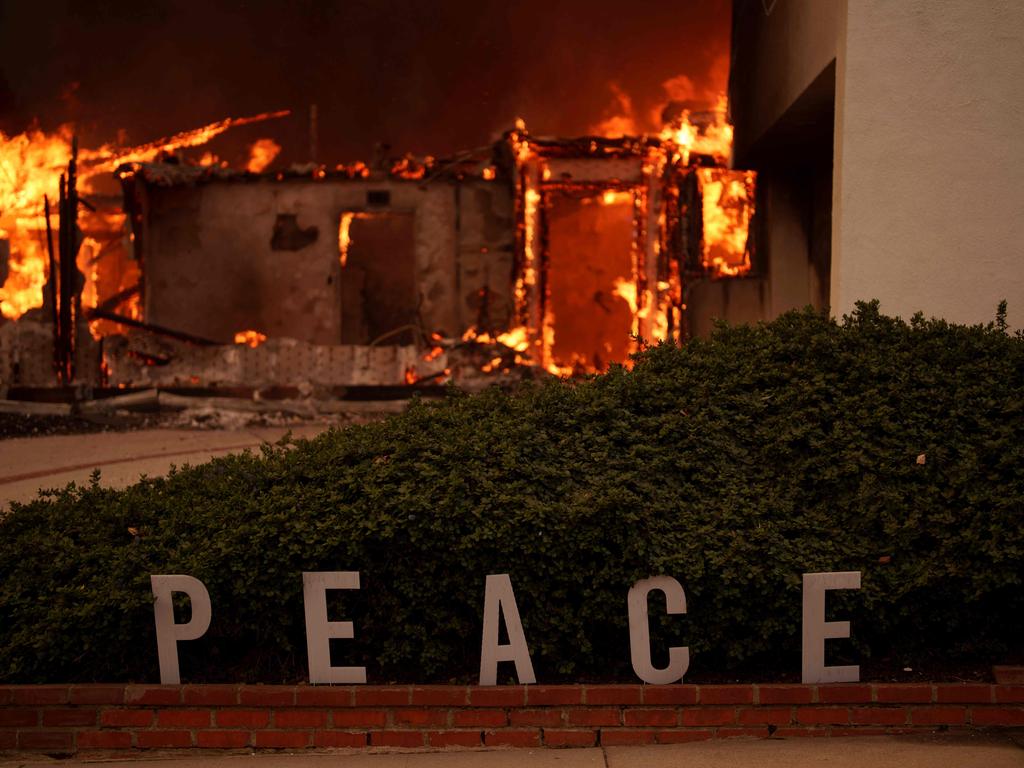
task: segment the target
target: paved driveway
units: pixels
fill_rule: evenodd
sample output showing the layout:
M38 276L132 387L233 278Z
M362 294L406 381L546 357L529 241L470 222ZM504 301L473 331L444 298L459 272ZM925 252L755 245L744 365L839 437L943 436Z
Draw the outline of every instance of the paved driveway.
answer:
M301 424L289 427L257 427L235 430L153 429L123 432L105 432L71 435L13 438L0 441L0 509L5 509L11 501L27 502L35 498L40 488L59 488L72 481L85 483L95 467L101 470L101 483L105 486L119 488L136 482L141 475L161 476L174 465L203 463L214 457L249 449L257 449L264 442L275 442L290 430L295 438L313 436L326 429L325 425Z

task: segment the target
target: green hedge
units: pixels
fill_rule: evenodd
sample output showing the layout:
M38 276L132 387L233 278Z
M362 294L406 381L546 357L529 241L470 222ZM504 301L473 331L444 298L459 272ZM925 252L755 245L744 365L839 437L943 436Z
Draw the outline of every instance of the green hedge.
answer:
M830 609L853 621L853 640L829 642L847 658L939 658L980 661L1019 653L1024 630L1024 338L1006 333L1001 320L985 328L887 318L870 303L839 324L812 312L791 313L760 327L721 327L712 338L677 349L664 345L642 352L631 373L621 369L578 383L554 381L414 406L404 415L174 472L120 491L73 486L12 510L0 523L0 678L8 682L157 680L149 574L186 573L203 580L212 596L214 621L206 638L181 645L183 679L287 681L306 678L301 571L360 570L362 590L336 594L332 618L354 618L357 639L341 642L335 663L366 664L370 682L473 680L478 667L484 580L487 574L510 572L539 680L630 679L626 595L631 582L650 575L672 574L687 590L689 614L669 619L652 607L658 642L690 645L692 673L799 670L801 573L824 570L861 570L863 588L830 596Z

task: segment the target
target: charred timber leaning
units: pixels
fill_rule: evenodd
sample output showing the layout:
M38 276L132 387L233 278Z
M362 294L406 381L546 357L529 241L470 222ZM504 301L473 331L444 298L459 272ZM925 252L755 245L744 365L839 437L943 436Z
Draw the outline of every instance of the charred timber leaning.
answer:
M44 210L46 221L46 229L49 273L48 292L53 328L54 350L54 372L60 381L61 364L58 299L58 278L57 263L54 248L50 206L48 196L44 196Z
M122 325L175 339L187 343L200 346L218 346L222 343L158 325L138 320L113 312L101 307L98 307L87 312L87 319L91 320L104 319Z
M67 268L71 258L69 242L67 236L67 228L68 190L74 188L74 184L68 184L66 175L62 174L60 180L58 209L59 213L58 238L59 258L59 274L58 283L59 299L57 305L56 360L59 383L68 384L74 376L71 367L72 354L70 348L71 343L69 331L72 319L70 308L70 273Z
M121 304L131 298L137 295L141 292L141 285L137 283L134 285L119 291L101 302L90 314L95 314L96 311L101 311L111 313Z
M66 173L61 175L60 181L58 247L59 255L59 281L57 287L51 287L51 294L59 291L59 301L56 308L57 329L55 354L59 382L69 384L75 377L75 354L78 324L81 314L81 292L84 285L84 276L77 268L76 257L83 238L78 227L78 208L80 201L77 191L77 159L78 145L76 136L72 141L72 150ZM47 215L47 227L51 226Z

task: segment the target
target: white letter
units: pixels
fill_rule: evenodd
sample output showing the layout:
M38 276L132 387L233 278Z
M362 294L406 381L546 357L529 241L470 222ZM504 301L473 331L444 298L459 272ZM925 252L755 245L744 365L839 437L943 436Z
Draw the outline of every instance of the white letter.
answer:
M631 662L635 673L644 682L657 685L670 684L682 680L689 666L689 647L669 647L669 664L661 670L653 666L651 655L648 609L648 594L654 590L661 590L666 596L667 613L671 615L687 613L684 589L673 577L659 576L639 581L630 588L627 599L629 623Z
M180 684L177 645L177 641L199 639L210 626L212 612L209 594L204 584L196 578L185 575L151 575L151 587L154 597L154 610L161 684ZM187 594L191 603L191 619L185 624L174 624L173 591Z
M354 627L351 621L328 622L326 593L328 589L360 589L359 572L303 572L303 580L309 678L311 684L366 684L366 667L332 667L330 661L330 638L350 639L354 638Z
M514 661L519 684L532 684L536 681L509 574L487 575L485 585L485 597L479 685L484 686L496 685L497 675L497 665L499 661ZM509 645L499 645L499 616L503 612L509 639Z
M819 683L857 682L859 678L859 666L825 666L825 639L849 638L850 634L850 621L825 622L825 591L839 589L859 589L861 584L861 572L853 572L803 573L802 628L802 680L804 684Z

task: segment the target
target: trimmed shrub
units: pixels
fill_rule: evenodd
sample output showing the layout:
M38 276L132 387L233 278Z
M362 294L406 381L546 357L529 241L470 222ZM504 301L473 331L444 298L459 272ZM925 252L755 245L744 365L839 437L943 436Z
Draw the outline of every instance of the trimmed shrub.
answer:
M687 591L689 614L672 618L652 599L656 644L685 644L691 648L691 672L799 669L801 573L828 570L862 570L862 590L830 593L829 609L853 621L853 640L829 642L843 655L863 659L885 655L981 660L1017 652L1024 629L1024 339L997 325L966 327L916 317L909 323L883 316L869 303L839 324L809 310L754 327L726 327L679 350L665 344L640 353L634 366L577 382L554 381L417 404L400 416L177 471L121 490L70 486L14 508L0 523L0 680L25 682L158 679L149 574L189 573L208 585L214 620L205 639L180 644L182 679L288 681L306 677L302 571L360 570L362 590L332 593L331 619L354 619L356 639L337 643L335 664L366 664L370 682L473 680L478 667L484 580L487 573L510 573L539 680L630 679L626 595L634 580L661 573L676 577Z

